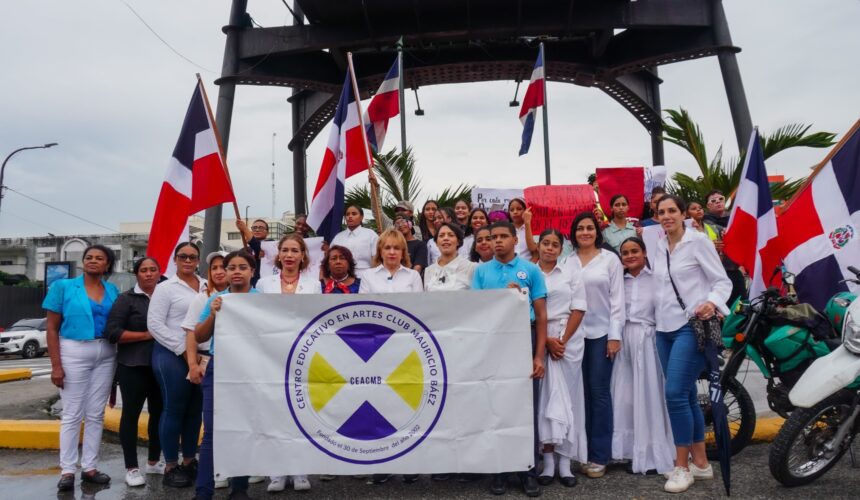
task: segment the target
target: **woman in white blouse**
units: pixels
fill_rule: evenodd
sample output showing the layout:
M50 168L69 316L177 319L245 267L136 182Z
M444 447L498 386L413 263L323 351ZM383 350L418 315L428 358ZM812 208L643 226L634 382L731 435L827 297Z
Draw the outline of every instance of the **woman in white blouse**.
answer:
M548 229L541 234L538 242L539 266L545 278L547 290L547 352L550 359L546 362L546 374L541 383L538 423L539 437L543 447L543 469L537 480L542 485L551 484L555 474L555 453L559 454L558 470L561 484L572 488L577 482L571 470L571 461L587 462L587 439L585 422L584 393L581 368L584 348L584 337L578 330L587 307L585 289L580 275L574 275L569 267L559 265L558 260L563 247L564 238L560 232L554 229ZM560 419L558 415L565 415L566 419Z
M351 205L345 208L344 216L347 228L336 235L332 240L331 245L339 245L348 248L351 252L356 263L356 272L357 276L361 277L362 273L371 267L378 237L376 233L372 230L361 226L363 219L363 212L361 208L355 205Z
M256 289L262 293L309 294L318 294L322 292L318 278L318 270L308 269L310 262L309 252L302 236L297 233L291 233L282 237L278 243L278 256L274 266L281 270L279 274L262 278L257 282ZM267 491L272 492L284 491L287 484L287 476L271 476ZM292 477L293 486L296 491L310 490L311 486L306 475L298 475Z
M424 290L420 274L411 268L406 241L402 234L394 229L388 229L381 234L376 245L376 253L373 260L374 267L365 272L361 280L359 293L384 293L407 292L420 292Z
M612 402L610 384L613 360L621 348L621 333L625 322L623 269L617 255L610 251L601 248L603 240L598 223L593 213L585 211L576 217L571 227L572 243L575 250L566 261L566 265L580 274L585 285L588 311L580 327L585 338L584 354L582 368L585 385L586 427L588 438L588 461L583 467L583 472L591 478L602 477L605 473L606 465L611 458L613 425Z
M521 198L514 198L509 201L508 208L508 212L516 229L518 241L516 248L516 252L519 257L529 262L534 261L533 257L537 255L537 245L534 241L531 225L532 214L530 209L526 207L525 201Z
M437 231L435 241L441 253L436 263L429 266L425 272L425 291L455 290L465 290L470 288L476 264L468 260L457 251L463 246L463 236L458 227L451 223L443 223Z
M665 387L667 405L676 451L675 467L664 487L667 492L683 492L697 480L713 478L713 470L707 459L704 442L704 417L698 404L696 380L705 366L704 354L698 351L696 336L688 321L692 316L706 321L719 312L726 316L729 312L725 306L732 289L732 284L725 272L714 246L705 234L684 227L685 203L678 196L666 195L657 202L656 213L667 238L660 238L652 255L655 282L657 347L666 380ZM681 307L678 297L685 303L685 308Z
M648 267L645 244L639 237L630 237L620 242L619 247L626 272L624 277L626 321L622 335L623 348L615 358L611 382L614 420L613 431L612 458L618 460L631 460L627 470L632 473L667 473L672 471L675 452L670 424L665 402L664 379L656 347L655 332L655 298L653 275Z

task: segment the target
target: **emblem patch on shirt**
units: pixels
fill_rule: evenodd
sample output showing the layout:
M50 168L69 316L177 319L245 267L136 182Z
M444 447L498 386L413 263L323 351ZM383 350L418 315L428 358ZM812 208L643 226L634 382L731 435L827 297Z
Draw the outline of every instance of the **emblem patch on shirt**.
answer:
M519 270L516 275L518 279L523 280L524 280L527 278L527 274L525 271Z

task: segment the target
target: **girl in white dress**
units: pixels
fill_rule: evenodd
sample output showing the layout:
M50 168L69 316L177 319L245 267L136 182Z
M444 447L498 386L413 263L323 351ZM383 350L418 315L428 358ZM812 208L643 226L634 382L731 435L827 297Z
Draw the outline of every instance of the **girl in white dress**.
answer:
M644 242L639 237L631 237L624 240L619 247L626 272L624 278L626 314L626 320L622 335L623 348L615 358L611 382L611 389L613 401L613 425L612 458L618 460L632 460L627 471L633 473L665 473L673 471L675 451L671 428L665 401L664 378L656 347L654 280L651 271L647 266L647 255Z
M576 486L577 481L571 470L571 460L586 462L588 453L585 420L584 392L581 367L584 349L584 336L577 331L587 307L584 285L579 275L568 267L559 265L558 258L562 250L564 239L559 230L549 229L541 234L538 242L539 266L545 277L547 289L547 351L549 358L546 363L546 374L541 386L538 419L539 438L543 446L543 469L537 480L541 485L551 484L555 474L555 451L559 456L559 481L566 487Z

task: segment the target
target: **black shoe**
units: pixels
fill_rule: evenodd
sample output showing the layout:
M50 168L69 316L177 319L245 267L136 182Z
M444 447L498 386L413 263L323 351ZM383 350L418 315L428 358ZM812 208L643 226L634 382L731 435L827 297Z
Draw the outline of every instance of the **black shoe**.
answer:
M74 490L75 478L73 474L63 474L57 484L57 489L62 492L65 491L70 491Z
M183 464L179 465L192 482L196 481L198 470L198 462L195 457L192 461L187 464Z
M470 473L461 473L456 475L457 481L460 482L470 482L475 481L481 478L482 474Z
M541 489L538 483L537 478L531 475L528 475L522 478L522 484L523 490L528 497L536 497L541 495Z
M431 480L436 481L446 481L450 479L450 474L431 474Z
M492 477L491 481L490 492L494 495L502 495L506 493L507 489L507 480L508 478L506 474L497 474Z
M162 483L166 486L177 488L191 487L192 483L191 480L182 466L177 465L168 471L165 472L163 478Z
M391 475L389 474L374 474L372 477L372 484L376 485L383 484L388 481L391 477Z
M95 469L92 474L81 472L81 481L85 483L89 483L102 485L109 484L111 479L108 475Z
M540 475L539 477L538 475L537 481L539 485L544 486L548 485L552 483L554 478L551 476Z
M560 477L559 481L563 486L568 487L573 487L577 485L578 483L577 478L574 476L567 476L563 477Z
M404 474L403 477L403 482L407 484L412 484L418 481L420 475L416 474Z
M229 500L250 500L251 497L249 497L246 491L234 491L229 494L228 499Z

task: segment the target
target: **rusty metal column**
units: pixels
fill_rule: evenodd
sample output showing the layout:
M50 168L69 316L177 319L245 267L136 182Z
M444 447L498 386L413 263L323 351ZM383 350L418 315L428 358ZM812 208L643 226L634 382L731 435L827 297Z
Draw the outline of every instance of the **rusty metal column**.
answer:
M660 87L661 81L658 77L658 68L655 66L650 69L654 76L651 80L649 92L652 108L657 112L660 119L657 123L653 124L650 131L651 138L652 158L652 165L664 165L664 148L660 91Z
M739 150L742 151L747 147L753 126L751 116L742 81L735 53L728 50L721 50L718 54L718 59L727 96ZM732 42L728 24L721 0L714 0L713 13L713 27L716 45L732 46Z
M226 34L225 48L221 76L228 79L220 84L216 108L216 124L220 133L225 156L227 155L236 84L234 80L228 78L236 74L239 68L239 38L237 32L244 27L247 7L247 0L233 0L228 25L221 30ZM218 250L220 243L222 204L205 210L203 256ZM201 258L201 270L206 264Z
M307 145L305 141L301 141L292 148L293 164L294 204L295 210L295 214L303 213L307 214L308 210L307 199L307 178L306 149ZM292 132L294 138L300 130L302 125L302 107L307 105L305 99L300 98L293 101L291 105L292 117ZM299 25L303 24L303 12L298 2L294 2L294 14L293 25ZM294 96L300 92L297 88L292 91Z

